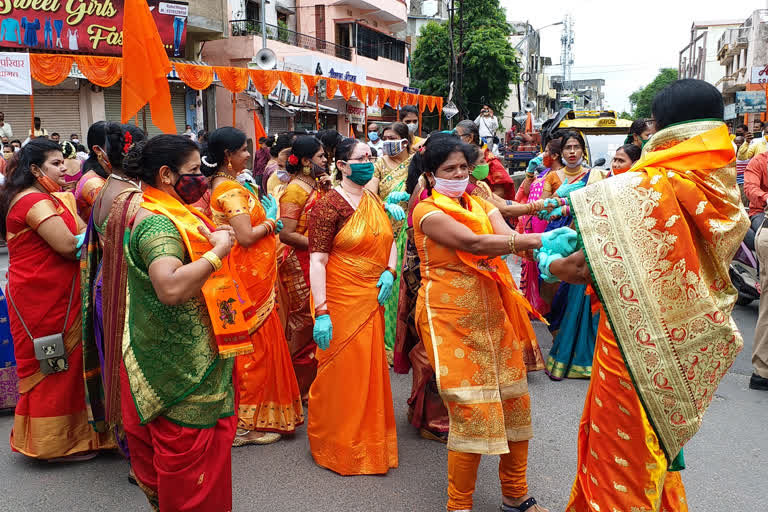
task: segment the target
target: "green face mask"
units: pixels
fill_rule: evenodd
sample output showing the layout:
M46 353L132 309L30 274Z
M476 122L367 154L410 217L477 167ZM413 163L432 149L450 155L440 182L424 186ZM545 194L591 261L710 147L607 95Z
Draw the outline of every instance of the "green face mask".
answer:
M353 182L362 186L368 183L372 178L375 170L374 163L368 162L366 163L350 163L349 166L352 173L347 177Z
M473 177L478 180L484 180L489 174L489 164L484 164L476 165L472 172Z

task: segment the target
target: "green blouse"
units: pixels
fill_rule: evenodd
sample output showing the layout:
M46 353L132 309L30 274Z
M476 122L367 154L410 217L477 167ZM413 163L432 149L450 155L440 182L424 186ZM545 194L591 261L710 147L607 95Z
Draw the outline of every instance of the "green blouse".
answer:
M232 381L234 359L220 359L215 342L210 318L202 293L179 305L171 306L160 303L147 272L150 265L158 257L174 257L186 263L189 259L181 235L171 220L162 215L152 215L142 220L135 228L132 234L127 233L125 250L128 269L130 342L123 355L129 378L131 390L142 424L150 422L160 416L182 426L198 428L210 428L220 419L234 414L234 393Z

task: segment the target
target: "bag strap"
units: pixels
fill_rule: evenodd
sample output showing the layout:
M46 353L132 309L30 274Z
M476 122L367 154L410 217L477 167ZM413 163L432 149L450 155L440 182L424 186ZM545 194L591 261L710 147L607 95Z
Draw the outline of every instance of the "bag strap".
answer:
M10 293L10 286L6 288L6 295L13 308L17 315L24 329L27 333L31 340L34 340L34 337L24 321L21 315L14 302ZM74 293L75 285L77 276L77 272L75 272L72 282L71 289L68 306L64 321L64 325L62 329L62 335L66 329L67 322L70 314Z

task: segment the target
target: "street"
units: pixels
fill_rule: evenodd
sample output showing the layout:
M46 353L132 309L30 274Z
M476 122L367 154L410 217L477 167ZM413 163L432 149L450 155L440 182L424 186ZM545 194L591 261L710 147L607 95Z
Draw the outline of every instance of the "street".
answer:
M308 446L305 427L301 427L295 436L269 446L252 446L232 449L234 511L294 512L303 510L332 511L444 511L447 451L443 445L421 439L406 419L406 401L410 391L410 375L390 374L398 426L400 466L385 476L342 477L314 465ZM745 346L736 363L724 379L706 415L702 429L685 448L687 468L683 473L691 512L718 510L726 512L763 510L768 499L764 463L768 455L768 393L748 389L751 350L758 303L736 309L734 316L745 337ZM127 481L128 463L118 454L103 455L85 463L53 464L35 461L11 452L6 440L0 449L0 480L6 484L1 510L17 512L63 511L88 509L127 512L150 510L143 493ZM553 382L541 371L529 375L535 437L530 446L528 477L531 494L552 512L563 512L575 474L577 429L588 382L573 380ZM475 511L491 512L499 508L498 458L489 456L481 463L475 495ZM0 414L0 438L7 440L13 423L12 413ZM551 337L541 323L534 324L545 355L551 346ZM0 266L7 266L7 255L0 256Z

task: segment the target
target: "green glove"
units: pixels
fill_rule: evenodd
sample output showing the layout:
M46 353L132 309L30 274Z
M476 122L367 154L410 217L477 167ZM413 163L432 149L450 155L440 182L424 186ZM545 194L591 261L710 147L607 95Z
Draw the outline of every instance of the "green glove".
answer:
M578 236L575 230L568 227L562 227L542 234L542 252L561 255L560 257L567 256L576 252L578 245Z
M318 347L322 350L326 350L329 346L332 336L332 329L333 331L331 320L329 315L325 314L317 317L313 328L313 338Z
M385 209L390 216L396 221L400 221L405 220L406 216L405 212L402 207L396 204L385 203L384 205Z
M275 229L275 233L276 235L280 233L284 226L282 220L277 220L276 223Z
M76 248L77 250L75 254L76 258L80 258L85 238L85 233L80 233L82 234L75 235L77 242Z
M277 202L273 196L266 194L261 200L261 204L265 211L267 219L276 220L277 216L278 206Z
M551 263L557 259L563 258L560 254L550 254L544 251L537 251L534 256L538 263L540 274L544 282L549 283L555 283L559 281L559 279L551 274L550 267Z
M543 156L540 155L530 160L526 171L529 174L535 174L535 169L543 163Z
M410 199L410 195L406 192L402 191L394 191L389 194L386 199L386 203L392 204L396 204Z
M380 289L378 296L378 301L380 305L384 305L390 297L392 291L394 280L394 276L389 270L385 270L380 276L376 287Z

